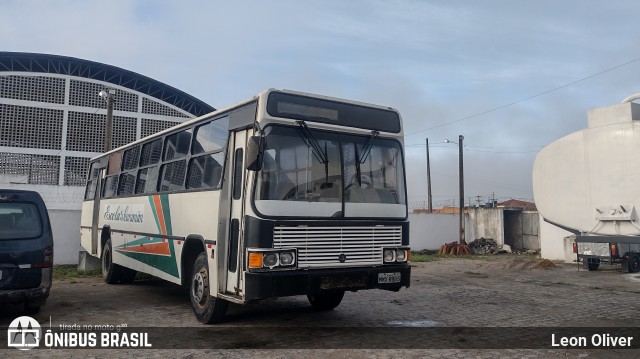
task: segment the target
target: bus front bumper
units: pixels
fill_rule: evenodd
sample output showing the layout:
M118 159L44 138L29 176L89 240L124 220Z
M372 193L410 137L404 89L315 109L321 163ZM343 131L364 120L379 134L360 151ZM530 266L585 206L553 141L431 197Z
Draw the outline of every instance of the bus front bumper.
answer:
M409 265L391 265L385 266L366 268L323 269L295 270L288 271L245 273L245 298L247 302L277 297L312 294L334 291L353 291L369 289L379 289L397 291L402 287L410 287L411 270ZM398 274L400 278L397 282Z

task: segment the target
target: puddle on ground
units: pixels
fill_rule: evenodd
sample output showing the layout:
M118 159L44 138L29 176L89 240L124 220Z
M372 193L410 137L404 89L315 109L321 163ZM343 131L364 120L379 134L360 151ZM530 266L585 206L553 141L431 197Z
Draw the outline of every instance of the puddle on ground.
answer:
M394 321L389 321L388 320L387 325L391 326L402 327L433 327L437 326L442 323L436 321L428 320L396 320Z

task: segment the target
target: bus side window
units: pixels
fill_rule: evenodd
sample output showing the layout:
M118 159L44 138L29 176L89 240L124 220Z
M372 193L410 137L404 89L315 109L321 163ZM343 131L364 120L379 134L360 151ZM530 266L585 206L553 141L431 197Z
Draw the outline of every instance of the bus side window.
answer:
M123 173L120 176L120 180L118 186L118 195L121 196L126 195L130 195L134 193L134 185L136 177L133 171L129 172Z
M113 175L111 176L110 176L105 179L105 183L103 186L103 196L101 197L108 198L113 197L117 195L118 181L119 176L117 175Z
M93 180L88 180L85 192L85 199L88 200L94 199L96 188L97 182L94 178Z
M159 187L159 191L163 192L166 191L171 191L180 190L184 189L184 183L186 171L186 160L179 160L162 165L161 170L160 183Z
M243 161L243 148L238 148L235 152L234 170L233 189L233 199L236 200L241 199L242 189Z
M140 152L140 145L125 151L123 156L122 165L122 170L124 171L134 169L138 167L139 158Z
M222 175L222 164L224 160L224 152L219 152L213 154L196 157L191 159L187 173L187 181L186 185L187 189L202 188L219 188L220 182Z
M100 162L93 162L90 166L85 192L85 196L84 199L89 200L94 199L97 183L97 178L99 171L98 166Z
M145 193L151 193L155 192L157 187L159 170L159 166L153 166L146 168L140 169L138 172L135 191L136 194Z
M196 154L215 151L222 150L226 145L229 122L229 117L223 117L196 128L196 132L193 143L191 153Z
M167 136L166 139L164 151L164 160L166 161L179 158L186 156L189 152L189 148L191 140L191 134L192 130L189 129Z
M160 159L162 152L162 138L159 138L151 142L145 143L142 147L142 152L140 158L140 162L139 166L142 167L153 164L158 163Z

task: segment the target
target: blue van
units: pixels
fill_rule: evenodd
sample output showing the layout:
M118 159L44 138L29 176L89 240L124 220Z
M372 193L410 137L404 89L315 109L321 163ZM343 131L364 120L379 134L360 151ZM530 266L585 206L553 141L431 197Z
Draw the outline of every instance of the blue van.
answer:
M34 315L46 301L50 291L52 280L53 252L53 240L49 218L43 199L37 192L29 191L0 189L0 303L24 303L25 313Z

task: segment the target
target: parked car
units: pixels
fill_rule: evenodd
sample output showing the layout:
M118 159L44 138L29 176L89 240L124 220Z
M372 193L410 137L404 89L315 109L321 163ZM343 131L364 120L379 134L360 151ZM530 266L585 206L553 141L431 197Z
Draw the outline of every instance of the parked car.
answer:
M49 219L46 207L42 198L37 192L29 191L0 189L0 303L24 303L26 314L35 314L46 301L50 291L52 280L53 250L53 238Z

